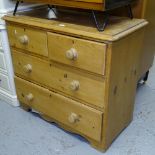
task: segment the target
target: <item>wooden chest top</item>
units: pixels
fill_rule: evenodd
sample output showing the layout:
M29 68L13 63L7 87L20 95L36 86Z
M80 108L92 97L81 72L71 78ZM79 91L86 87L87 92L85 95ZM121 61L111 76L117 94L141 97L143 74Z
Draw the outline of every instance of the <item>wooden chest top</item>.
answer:
M10 23L11 22L18 24L23 24L28 26L29 27L34 26L41 29L45 29L49 31L56 32L73 36L102 42L109 41L114 41L118 40L148 24L147 20L141 19L131 19L124 17L111 17L109 23L104 32L98 32L94 24L88 15L73 14L65 12L63 13L59 16L59 20L47 20L49 11L46 9L40 10L36 10L29 12L22 13L17 16L9 15L5 16L4 19Z

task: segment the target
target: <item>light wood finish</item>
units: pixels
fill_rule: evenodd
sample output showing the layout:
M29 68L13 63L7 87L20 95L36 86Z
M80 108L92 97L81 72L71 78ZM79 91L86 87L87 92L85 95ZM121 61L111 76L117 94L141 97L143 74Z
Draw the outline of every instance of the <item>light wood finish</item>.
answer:
M20 52L14 51L13 50L12 54L15 73L22 77L32 81L40 84L40 85L48 87L48 88L56 90L63 94L68 95L72 98L87 102L88 103L95 106L104 108L104 100L105 86L104 79L100 78L93 78L86 75L83 75L80 73L70 69L69 70L64 68L59 65L57 65L48 61L45 61L40 59ZM31 68L31 72L27 72L27 70L25 70L25 66L26 66Z
M48 116L56 120L61 122L66 125L70 127L97 141L101 141L101 125L103 114L103 113L87 106L81 104L70 99L64 97L60 95L43 88L26 81L19 78L15 78L16 87L18 96L21 102L25 103L33 109L38 111L42 114L48 114Z
M103 75L104 75L105 69L106 49L106 44L93 42L92 41L88 41L66 36L53 33L48 33L48 41L49 53L49 57L51 60L66 64L71 66L87 70L91 72L97 73Z
M132 121L133 115L133 111L137 87L138 75L138 71L139 71L142 52L141 50L143 41L144 33L144 29L142 29L125 38L113 43L110 48L111 55L110 62L109 62L111 66L110 69L109 78L106 82L106 86L107 86L105 91L108 92L108 96L105 100L106 105L104 106L108 109L106 109L104 114L105 118L104 119L103 126L106 126L103 131L103 135L104 139L103 142L106 147L107 147L112 143L113 139L117 137L119 132L120 134L122 130L122 129L128 126L128 124Z
M140 63L142 56L142 48L144 33L144 28L147 24L146 20L136 19L131 20L126 18L111 18L109 25L105 31L100 33L94 27L82 24L81 20L84 21L80 16L76 24L59 21L49 21L44 19L25 16L20 15L16 17L10 16L5 17L7 25L16 25L32 28L40 29L50 35L50 43L48 40L48 47L50 47L48 58L17 49L11 46L16 77L17 76L23 79L16 78L18 96L23 105L28 105L40 112L43 118L51 122L53 121L59 123L61 127L71 132L77 133L85 137L90 142L92 146L100 150L106 150L123 129L128 126L132 119L138 76L140 68ZM83 56L82 59L88 58L86 62L82 61L83 65L79 66L75 66L64 62L65 57L67 54L68 61L77 61L80 57L79 51L82 51ZM85 110L83 114L85 118L77 130L74 125L80 121L79 112L83 112L83 106ZM72 44L68 46L68 38L79 43L80 50ZM51 55L52 41L57 48L54 55ZM94 66L105 69L103 75L101 70L95 70ZM55 102L49 103L50 94L53 94L52 97ZM92 43L95 47L91 54L88 52L94 47L90 48ZM105 56L103 60L99 58L99 54L103 55L105 51ZM60 42L60 38L55 40L55 36L62 36ZM67 116L63 117L64 111L67 112ZM26 99L22 96L22 92L26 95ZM64 24L65 26L61 28L60 24ZM61 45L62 47L63 51L59 50ZM90 63L90 68L88 67L88 60ZM92 129L94 122L96 127ZM99 47L103 45L103 49L98 48ZM46 109L44 114L41 110L43 110ZM93 67L91 62L95 62ZM76 107L72 108L76 103L77 107ZM63 53L64 57L62 60L62 54ZM53 105L53 109L49 108ZM53 60L53 57L58 58ZM72 17L66 16L70 19ZM54 97L59 96L58 99ZM103 68L103 62L105 67ZM99 49L99 51L94 50Z
M42 3L54 5L63 6L77 8L89 9L94 10L104 10L104 0L24 0L24 2L38 3Z
M148 20L149 21L149 25L148 25L146 30L145 32L143 48L143 55L142 55L140 71L139 77L143 76L150 68L152 66L154 58L155 50L155 46L154 42L155 38L155 24L154 11L155 1L151 0L141 0L141 7L139 13L140 14L134 14L139 18L144 18ZM138 10L138 5L136 5L135 8L135 10Z
M154 43L155 37L155 24L154 11L155 1L153 0L138 0L132 7L134 17L136 18L140 18L145 19L149 22L149 24L146 29L145 32L144 41L142 51L143 49L143 52L141 60L141 66L139 72L139 79L149 70L153 63L155 51L155 47ZM123 15L123 16L127 16L127 11L124 8L120 9L114 10L114 14L118 13L117 14L118 16Z
M46 32L29 28L26 28L14 25L10 25L9 27L8 25L8 31L9 35L10 45L14 47L29 51L30 52L38 54L44 56L48 57L47 44L47 37Z
M4 20L9 21L8 27L12 22L13 26L15 24L24 24L24 27L36 27L40 29L43 29L49 32L55 32L71 36L83 38L89 40L94 40L99 42L116 41L132 33L148 24L147 20L141 19L134 19L132 20L128 18L124 17L112 17L109 22L109 26L106 28L104 32L100 32L91 24L87 24L86 26L82 25L86 23L82 22L88 19L80 15L78 19L75 19L75 20L77 24L65 22L66 21L60 21L50 20L50 21L43 18L30 18L30 15L33 17L34 13L30 14L29 16L24 16L26 13L24 15L20 15L15 18L12 16L6 16L5 15ZM70 14L65 15L68 17L65 17L70 19L75 17ZM39 16L37 13L37 17ZM77 20L80 19L82 20ZM31 22L26 22L29 21ZM10 36L10 31L9 34Z

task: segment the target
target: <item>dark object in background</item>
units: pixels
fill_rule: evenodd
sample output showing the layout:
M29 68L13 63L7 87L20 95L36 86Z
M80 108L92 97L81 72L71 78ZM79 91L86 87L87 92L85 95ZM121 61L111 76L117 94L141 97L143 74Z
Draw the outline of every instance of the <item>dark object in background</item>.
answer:
M54 6L62 6L75 8L79 8L83 9L92 10L92 15L94 22L96 26L99 31L104 31L104 30L108 23L109 19L109 11L115 9L115 8L124 7L124 5L127 9L128 14L131 19L133 18L133 16L131 8L131 3L138 0L60 0L62 1L58 0L17 0L13 15L16 15L17 9L20 2L24 2L39 3L47 4L50 9ZM103 14L103 19L101 23L97 16L98 12L95 11L100 11L99 13L100 15L102 10Z
M129 5L133 2L137 0L105 0L105 10L115 9L116 8L125 6Z

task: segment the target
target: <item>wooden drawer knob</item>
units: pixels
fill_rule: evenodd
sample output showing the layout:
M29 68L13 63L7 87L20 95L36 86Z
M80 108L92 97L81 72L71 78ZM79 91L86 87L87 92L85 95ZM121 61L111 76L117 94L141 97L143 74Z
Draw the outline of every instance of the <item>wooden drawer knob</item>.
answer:
M73 124L73 123L77 123L75 122L79 121L79 116L77 114L73 113L72 112L68 118L68 121Z
M26 100L28 101L32 101L34 98L33 94L29 93L30 94L26 95Z
M76 91L79 89L80 85L79 81L73 80L70 84L70 86L71 90Z
M28 40L28 36L24 35L19 37L19 42L22 44L28 44L29 38Z
M78 58L78 54L76 50L77 49L72 48L66 52L66 57L70 60L76 60Z
M24 72L28 73L32 72L32 65L30 64L28 64L23 67L24 71Z

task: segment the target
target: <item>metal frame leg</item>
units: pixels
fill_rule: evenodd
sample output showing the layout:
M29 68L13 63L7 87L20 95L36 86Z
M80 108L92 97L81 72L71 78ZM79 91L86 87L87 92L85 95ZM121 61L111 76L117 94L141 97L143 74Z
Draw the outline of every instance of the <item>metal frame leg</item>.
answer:
M99 32L100 30L100 32L104 31L109 21L109 16L105 11L104 14L104 19L102 25L98 23L100 22L98 21L96 16L95 11L92 10L93 19L94 19L96 26Z
M128 13L129 18L133 19L133 14L131 5L129 5L131 4L127 5Z
M23 3L23 1L19 0L17 0L13 14L15 16L20 2Z
M51 5L49 4L48 3L48 8L51 9L52 9Z
M57 14L55 10L52 8L56 8L52 5L48 4L48 8L53 11L56 16L57 16Z
M148 81L149 71L147 71L144 78L143 79L144 83L146 83L147 79Z

